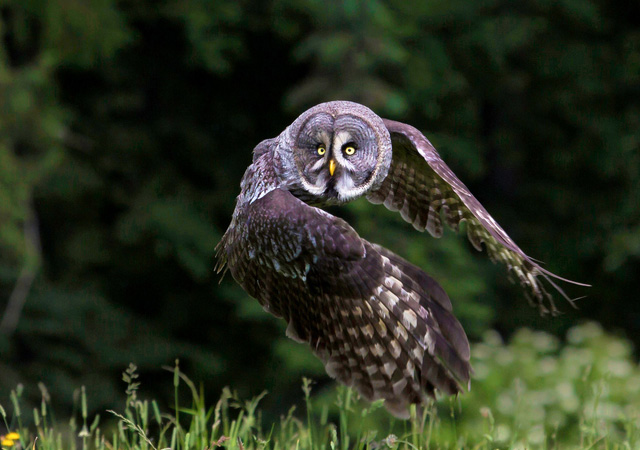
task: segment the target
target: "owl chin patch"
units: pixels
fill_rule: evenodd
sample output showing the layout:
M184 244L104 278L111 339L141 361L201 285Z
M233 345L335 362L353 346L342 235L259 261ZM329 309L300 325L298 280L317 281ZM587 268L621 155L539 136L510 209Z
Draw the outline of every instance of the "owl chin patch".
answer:
M336 183L333 183L328 185L325 191L324 196L332 201L337 201L339 195L336 189L335 184Z

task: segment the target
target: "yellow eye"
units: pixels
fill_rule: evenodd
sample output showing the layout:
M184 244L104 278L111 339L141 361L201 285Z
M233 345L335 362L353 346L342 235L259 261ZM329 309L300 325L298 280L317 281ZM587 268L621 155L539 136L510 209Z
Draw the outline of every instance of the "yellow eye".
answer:
M345 148L344 151L345 154L350 156L354 154L356 150L355 147L351 146L349 146Z
M326 152L326 148L324 146L320 145L319 147L318 145L317 151L318 155L324 155Z

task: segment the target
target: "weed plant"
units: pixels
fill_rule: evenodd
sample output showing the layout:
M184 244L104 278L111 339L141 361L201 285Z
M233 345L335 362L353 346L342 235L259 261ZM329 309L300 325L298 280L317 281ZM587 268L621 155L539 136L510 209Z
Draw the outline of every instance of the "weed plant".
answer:
M384 409L382 402L366 403L351 389L338 387L328 392L313 392L312 380L303 379L302 390L305 411L297 411L294 405L274 423L265 423L258 405L266 392L250 400L241 400L230 388L225 388L216 404L208 405L200 389L181 371L178 362L169 369L173 374L174 404L162 409L155 400L142 399L139 395L140 383L136 367L132 363L123 374L127 398L123 409L88 417L85 387L77 391L77 413L67 422L54 417L50 394L43 384L39 386L42 396L41 406L28 413L22 409L23 386L19 386L11 392L9 408L0 407L0 415L6 429L2 438L2 449L75 450L212 450L219 447L242 450L257 449L334 450L363 449L475 449L595 449L618 450L640 448L640 370L632 358L630 345L625 341L606 334L596 324L587 324L571 329L564 344L547 334L524 330L516 334L508 346L495 334L488 334L483 341L474 345L473 361L476 372L471 392L454 399L440 399L419 410L413 407L409 421L393 419ZM180 398L181 384L191 393L188 399Z

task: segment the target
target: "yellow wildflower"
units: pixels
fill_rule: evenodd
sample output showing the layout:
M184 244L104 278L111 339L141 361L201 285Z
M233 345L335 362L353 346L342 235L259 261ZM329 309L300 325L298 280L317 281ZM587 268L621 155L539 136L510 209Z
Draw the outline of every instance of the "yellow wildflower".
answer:
M4 436L0 436L0 444L5 447L10 447L14 445L16 441L20 438L19 434L15 432L11 432Z

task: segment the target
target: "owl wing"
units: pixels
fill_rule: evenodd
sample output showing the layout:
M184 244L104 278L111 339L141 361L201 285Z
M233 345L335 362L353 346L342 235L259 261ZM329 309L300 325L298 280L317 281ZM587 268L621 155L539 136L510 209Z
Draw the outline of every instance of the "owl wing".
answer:
M353 386L368 400L385 399L385 406L397 416L407 417L409 404L424 402L425 394L434 395L436 390L449 394L459 393L468 385L470 373L468 341L464 331L452 312L450 300L440 286L422 271L386 249L363 240L345 221L304 203L287 191L276 189L248 206L235 227L231 228L220 244L221 263L226 263L235 279L270 312L287 320L287 335L297 341L307 343L323 362L328 373L346 385Z
M427 138L415 128L403 123L382 119L391 136L393 157L389 173L379 188L366 196L374 204L383 204L392 211L399 211L402 217L420 231L428 230L433 237L441 237L443 230L442 219L453 229L457 230L461 221L466 221L468 238L475 248L481 252L483 242L490 258L504 264L515 274L521 285L527 289L527 298L534 299L542 313L550 311L544 302L546 298L552 313L557 311L552 299L539 278L543 278L563 296L570 300L552 278L584 286L589 286L562 278L546 270L521 250L444 162Z

